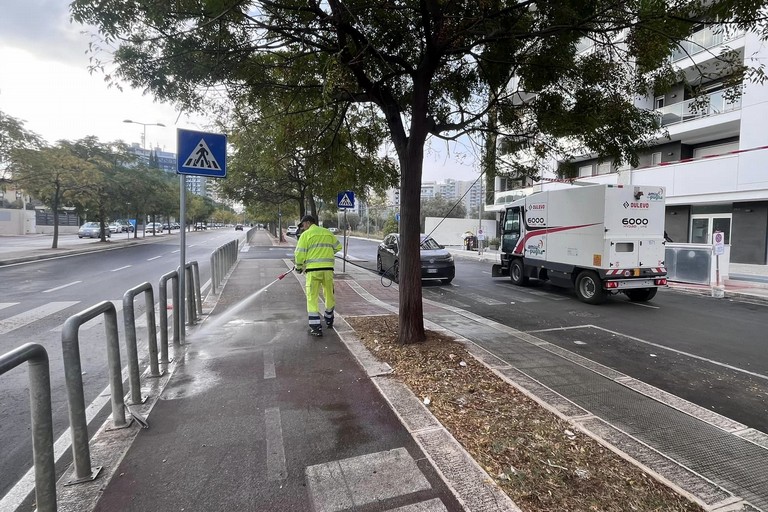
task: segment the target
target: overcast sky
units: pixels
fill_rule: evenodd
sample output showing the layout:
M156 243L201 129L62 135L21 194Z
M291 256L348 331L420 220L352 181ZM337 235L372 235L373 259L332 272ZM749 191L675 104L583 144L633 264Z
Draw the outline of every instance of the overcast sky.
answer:
M59 0L3 1L3 11L0 17L0 110L25 122L26 128L37 133L50 143L63 139L74 140L95 134L103 142L121 139L129 143L140 143L144 129L141 125L124 123L125 118L144 123L163 123L166 127L150 126L146 128L147 144L172 152L176 151L176 127L207 131L205 117L199 113L191 116L181 115L172 105L153 102L153 97L125 86L122 91L107 86L102 72L88 73L89 57L87 52L91 29L70 23L67 1ZM473 180L477 177L475 149L464 144L446 145L444 141L432 140L425 154L423 181L448 179Z

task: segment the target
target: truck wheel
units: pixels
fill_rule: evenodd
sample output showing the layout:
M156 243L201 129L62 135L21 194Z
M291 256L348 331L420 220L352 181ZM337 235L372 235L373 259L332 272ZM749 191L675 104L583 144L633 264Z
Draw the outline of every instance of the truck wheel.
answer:
M658 288L647 288L643 289L630 289L625 292L630 301L637 302L641 302L648 301L654 298L657 292Z
M518 259L514 259L511 263L509 272L511 280L514 284L519 286L523 286L527 285L529 279L524 273L524 266L522 260Z
M393 270L394 276L393 281L397 283L399 283L399 262L397 261L395 261Z
M382 263L381 256L377 255L377 260L376 267L378 274L383 274L384 272L383 266Z
M575 285L576 295L580 301L590 304L600 304L606 300L606 293L602 287L602 283L598 275L593 271L582 271L577 277Z

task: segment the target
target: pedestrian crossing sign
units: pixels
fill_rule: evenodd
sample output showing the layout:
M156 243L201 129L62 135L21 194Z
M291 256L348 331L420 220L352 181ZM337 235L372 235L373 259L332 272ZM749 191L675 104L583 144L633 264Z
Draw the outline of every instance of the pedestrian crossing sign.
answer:
M340 192L337 196L337 204L338 208L343 209L350 209L355 207L355 201L354 192L350 191Z
M218 134L179 129L177 129L177 174L193 175L213 177L226 177L226 135Z

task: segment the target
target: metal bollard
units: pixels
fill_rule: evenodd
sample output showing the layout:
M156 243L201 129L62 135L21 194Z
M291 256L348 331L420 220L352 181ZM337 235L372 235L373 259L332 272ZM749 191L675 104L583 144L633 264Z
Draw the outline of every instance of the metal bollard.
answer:
M44 347L38 344L28 343L0 356L0 375L26 362L29 362L29 382L32 438L35 476L35 488L37 511L42 512L57 512L55 466L53 443L53 428L50 383L49 364L48 356Z
M82 377L82 372L79 348L79 327L85 322L103 314L105 315L105 325L110 383L113 429L127 428L133 419L126 421L119 344L116 308L110 301L104 301L66 319L62 333L63 359L68 398L73 457L75 468L75 478L67 484L79 483L95 479L101 467L92 470L90 456Z
M185 267L185 292L187 307L187 324L191 326L195 324L197 320L196 313L195 300L196 296L193 291L194 287L194 281L193 272L190 264L188 262Z
M157 344L153 290L150 283L146 282L125 292L123 299L123 308L125 340L129 363L130 400L132 404L144 403L145 399L141 397L140 374L135 319L134 299L137 294L144 292L149 340L150 372L153 377L161 376L158 363Z
M160 329L160 364L169 364L170 360L168 354L168 341L167 288L167 281L172 279L172 299L173 331L174 335L173 340L176 345L179 341L178 302L178 274L175 270L161 276L159 283L159 297L158 301Z
M197 312L198 314L197 319L201 318L203 313L202 305L201 288L199 269L198 261L193 261L189 264L191 264L193 272L194 278L194 291L196 299Z
M216 294L218 282L218 267L217 269L218 261L218 257L219 251L217 250L212 253L210 257L211 279L211 289L213 294Z

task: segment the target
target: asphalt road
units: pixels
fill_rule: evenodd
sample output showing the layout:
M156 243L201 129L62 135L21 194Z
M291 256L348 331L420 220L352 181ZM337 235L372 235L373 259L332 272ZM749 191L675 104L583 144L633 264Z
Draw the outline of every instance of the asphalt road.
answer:
M614 296L598 307L577 301L574 291L534 281L529 287L514 286L508 278L491 278L491 263L456 258L456 278L449 286L430 281L423 281L423 298L465 309L486 318L535 335L540 338L763 432L768 432L768 355L765 330L768 307L737 301L716 301L711 298L662 289L653 300L646 303L632 303L623 295ZM350 240L349 254L357 258L356 264L374 271L377 243L363 240Z
M0 267L0 283L4 284L0 299L0 353L5 353L27 342L40 343L49 352L55 440L69 425L66 391L61 354L61 327L67 318L105 300L112 301L120 313L124 292L147 281L153 285L156 302L159 277L179 267L179 236L165 236L151 243L127 246L120 249ZM0 497L31 467L32 457L27 369L22 365L0 377L0 444L3 455L0 459ZM78 332L86 405L97 399L109 382L103 319L96 318L84 324ZM198 261L201 283L207 288L210 277L210 254L233 239L243 237L243 231L221 230L186 233L186 261ZM147 336L143 296L134 301L140 354L145 354ZM92 421L91 425L100 425L111 411L106 406ZM121 345L121 361L124 368L127 363L125 347ZM121 341L125 339L121 314L118 319ZM70 461L68 456L60 461L57 467L61 471ZM33 246L39 240L51 244L49 238L30 240ZM82 243L98 243L92 240Z

